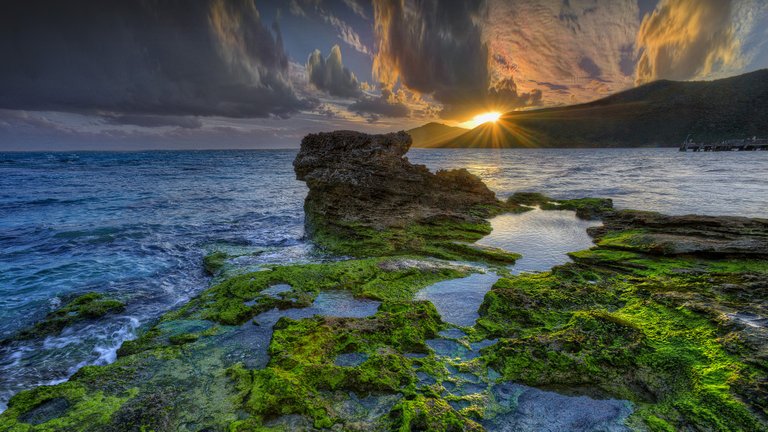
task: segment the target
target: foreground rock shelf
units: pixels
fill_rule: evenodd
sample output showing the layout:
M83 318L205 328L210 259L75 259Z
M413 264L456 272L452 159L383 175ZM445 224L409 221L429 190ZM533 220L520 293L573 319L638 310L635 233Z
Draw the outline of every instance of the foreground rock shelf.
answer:
M502 203L475 177L466 172L434 175L402 158L410 143L401 135L372 136L343 132L307 137L296 162L297 175L308 182L307 221L316 242L327 251L349 257L320 264L279 266L235 276L225 254L216 256L215 283L192 301L143 330L139 338L124 344L114 364L80 369L67 383L36 388L16 395L0 418L0 431L107 431L400 430L471 431L564 429L571 430L708 431L759 431L768 429L768 220L660 215L655 213L613 210L609 199L552 200L540 194L517 194ZM590 228L595 247L570 254L572 262L544 272L513 275L508 266L520 256L510 251L480 247L472 243L490 231L489 216L528 210L532 204L551 211L571 210L586 219L601 218L603 226ZM460 278L492 284L477 312L443 317L432 303L415 298L436 296L435 288Z

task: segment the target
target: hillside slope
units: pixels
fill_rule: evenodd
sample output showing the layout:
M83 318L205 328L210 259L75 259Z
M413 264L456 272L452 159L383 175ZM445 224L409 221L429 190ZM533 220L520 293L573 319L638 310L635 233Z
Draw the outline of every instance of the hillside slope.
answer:
M469 130L459 127L454 127L435 122L431 122L416 128L406 131L412 138L413 142L412 147L421 147L425 148L440 147L449 141L467 132Z
M768 137L768 68L739 76L712 81L688 82L658 81L622 92L593 102L577 105L528 111L507 113L495 123L488 123L443 143L439 147L633 147L678 146L690 133L696 141L711 142L731 138Z

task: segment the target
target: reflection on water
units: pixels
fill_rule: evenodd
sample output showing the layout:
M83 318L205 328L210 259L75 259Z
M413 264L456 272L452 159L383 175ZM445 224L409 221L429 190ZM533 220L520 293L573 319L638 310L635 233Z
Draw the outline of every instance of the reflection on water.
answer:
M410 149L408 159L433 169L465 168L477 175L502 198L519 191L541 192L557 199L562 199L587 196L612 198L617 208L632 208L675 214L737 215L755 217L766 217L767 213L765 203L768 199L768 182L764 181L768 169L768 152L729 152L683 153L674 148L648 148L638 149L621 148L617 149Z
M586 228L600 225L600 221L585 221L577 218L573 211L559 211L535 209L524 213L516 214L504 214L491 219L493 230L491 234L481 239L478 243L522 254L522 258L518 260L511 269L513 273L546 271L557 265L563 264L570 261L566 253L590 248L593 244L592 240L586 232Z

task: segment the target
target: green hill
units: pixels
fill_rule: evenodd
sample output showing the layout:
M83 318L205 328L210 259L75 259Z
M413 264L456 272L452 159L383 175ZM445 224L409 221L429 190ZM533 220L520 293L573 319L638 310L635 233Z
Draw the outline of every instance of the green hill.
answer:
M440 147L447 142L467 132L469 129L448 126L437 122L432 122L407 131L408 134L411 135L413 142L412 146L428 148L433 147Z
M768 68L754 72L720 80L692 82L658 81L618 93L590 103L537 110L511 112L504 115L495 123L484 124L457 137L441 143L439 147L637 147L678 146L690 133L695 141L710 142L731 138L768 137Z

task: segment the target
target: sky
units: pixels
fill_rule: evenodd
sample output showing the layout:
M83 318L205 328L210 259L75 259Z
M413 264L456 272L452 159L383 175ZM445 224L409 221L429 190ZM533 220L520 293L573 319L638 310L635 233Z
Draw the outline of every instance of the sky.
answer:
M143 0L139 1L27 0L4 3L0 28L0 151L270 148L297 147L304 134L347 128L374 133L408 129L432 121L461 126L482 112L524 110L586 102L657 79L708 80L727 77L768 67L768 0L379 0Z

